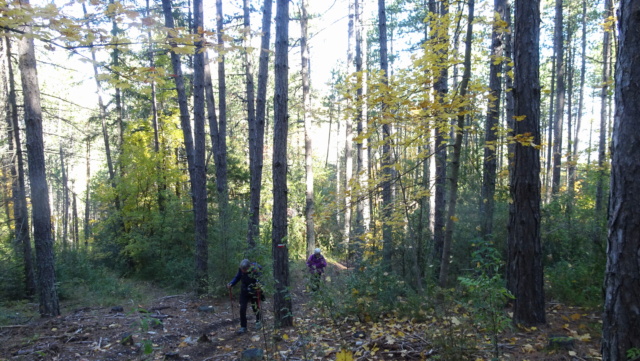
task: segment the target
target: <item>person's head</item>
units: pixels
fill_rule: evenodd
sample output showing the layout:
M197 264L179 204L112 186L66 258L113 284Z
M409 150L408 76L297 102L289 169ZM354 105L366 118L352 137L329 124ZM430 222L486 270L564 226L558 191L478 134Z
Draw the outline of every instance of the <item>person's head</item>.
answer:
M321 249L319 248L315 248L314 253L316 255L321 255Z
M240 262L239 267L241 271L246 273L249 270L250 266L251 265L249 260L248 259L244 259Z

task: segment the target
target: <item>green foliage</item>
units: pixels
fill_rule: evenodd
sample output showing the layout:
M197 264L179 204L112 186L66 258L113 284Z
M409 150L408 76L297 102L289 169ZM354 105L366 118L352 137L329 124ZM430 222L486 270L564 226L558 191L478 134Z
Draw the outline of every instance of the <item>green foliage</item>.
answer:
M472 313L474 322L483 330L487 331L490 335L492 340L494 359L498 359L500 355L500 350L498 345L499 335L510 326L511 320L504 311L504 306L513 297L505 287L500 271L503 266L502 258L491 242L479 241L477 245L477 249L473 254L472 259L476 266L473 274L466 277L459 277L459 281L466 291L466 297Z
M80 301L84 304L108 306L132 299L140 300L151 296L138 282L127 280L117 276L114 272L99 264L90 254L83 250L70 250L57 253L56 271L59 297L63 300L74 301Z
M628 350L627 349L626 355L629 360L629 361L633 361L638 360L640 359L640 348L639 348L634 347Z
M420 319L424 319L426 306L423 298L414 293L408 285L393 274L385 271L378 265L363 266L349 274L344 280L325 282L316 295L318 302L338 318L343 317L356 317L362 321L375 321L387 314L392 314L401 317L405 316Z
M582 260L575 263L571 263L566 261L559 262L552 266L546 268L546 276L548 280L548 296L560 302L576 306L587 307L599 307L602 303L602 282L605 264L604 257L600 260L593 259L592 261Z
M18 300L25 297L24 278L24 268L20 257L15 250L3 243L0 243L0 301L9 300Z

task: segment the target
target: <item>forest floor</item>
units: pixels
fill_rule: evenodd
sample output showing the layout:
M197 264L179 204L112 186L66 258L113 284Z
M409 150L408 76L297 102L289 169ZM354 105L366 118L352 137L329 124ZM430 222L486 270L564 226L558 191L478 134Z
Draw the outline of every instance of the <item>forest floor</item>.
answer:
M0 361L17 360L95 361L136 360L192 360L196 361L239 360L247 350L260 349L267 360L490 360L494 357L491 337L486 331L474 329L471 315L461 313L459 318L449 317L450 322L443 322L441 318L423 322L390 317L376 322L360 322L356 320L333 321L329 318L320 316L310 303L311 298L302 281L293 291L294 327L280 329L273 329L272 300L268 299L263 304L265 328L255 330L253 313L248 309L249 333L236 335L239 324L237 297L232 303L229 298L200 298L187 294L159 296L148 304L110 307L66 309L61 316L50 319L38 319L22 324L0 326ZM535 328L515 328L498 335L499 360L600 360L599 315L581 308L567 307L557 303L547 303L547 325ZM331 263L328 274L336 276L345 270L341 264ZM467 327L456 327L464 317Z

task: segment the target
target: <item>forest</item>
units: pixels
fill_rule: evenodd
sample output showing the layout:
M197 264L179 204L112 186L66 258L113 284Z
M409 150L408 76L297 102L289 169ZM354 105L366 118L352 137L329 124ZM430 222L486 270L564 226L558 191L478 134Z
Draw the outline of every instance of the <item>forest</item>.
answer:
M0 0L0 72L2 79L0 137L0 360L562 360L640 360L640 179L640 0L211 0L80 0L60 1ZM237 336L240 290L227 287L244 258L261 265L262 328ZM329 263L317 289L305 262L312 254L321 252Z

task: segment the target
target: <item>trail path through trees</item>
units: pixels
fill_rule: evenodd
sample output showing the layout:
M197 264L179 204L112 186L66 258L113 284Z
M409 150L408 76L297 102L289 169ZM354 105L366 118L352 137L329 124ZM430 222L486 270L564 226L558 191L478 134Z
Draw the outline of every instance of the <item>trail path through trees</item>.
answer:
M351 318L336 320L321 315L321 310L313 307L304 280L305 267L297 263L292 271L295 288L292 292L295 318L294 327L274 330L272 297L263 303L265 328L257 332L252 313L248 309L249 331L243 335L234 334L239 326L239 310L236 293L232 304L228 297L218 298L202 298L186 294L159 296L151 303L143 305L132 303L101 308L82 307L73 309L67 307L60 317L48 319L36 319L24 324L0 326L0 360L102 361L139 360L192 360L196 361L237 360L245 350L255 348L263 350L268 360L336 360L339 352L343 349L353 351L352 360L424 360L445 357L441 341L449 336L455 342L466 342L473 349L467 350L472 360L490 360L492 356L488 333L474 328L473 317L461 305L445 317L427 316L425 323L388 315L376 322ZM549 302L547 326L536 328L517 328L500 335L500 346L504 360L599 360L599 335L594 332L602 326L596 313ZM327 273L331 280L345 275L348 270L340 264L331 263ZM458 322L463 324L462 328L454 327ZM146 355L145 348L152 352Z

